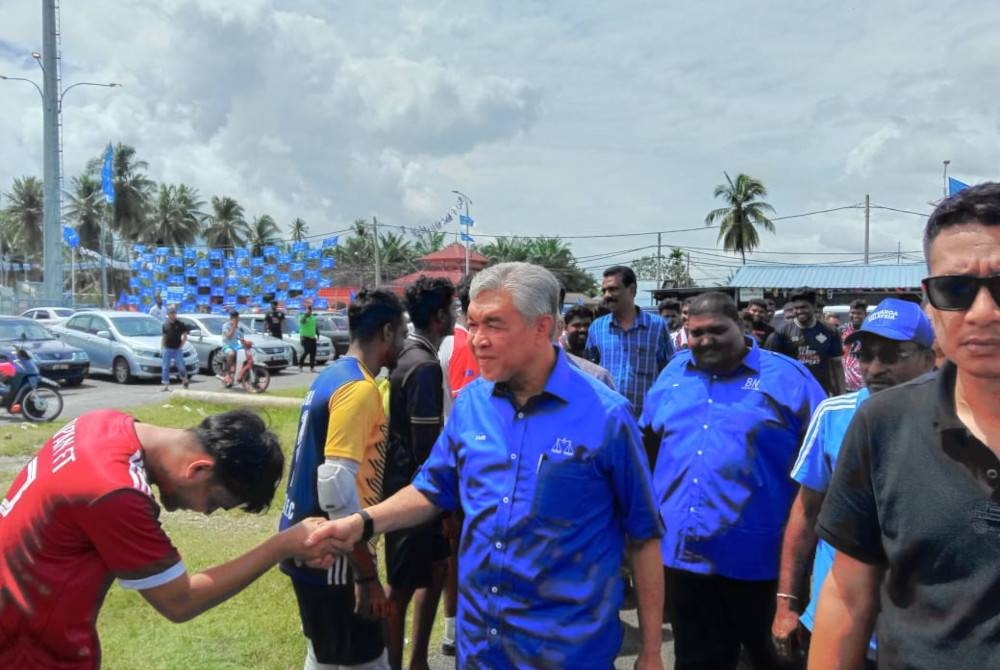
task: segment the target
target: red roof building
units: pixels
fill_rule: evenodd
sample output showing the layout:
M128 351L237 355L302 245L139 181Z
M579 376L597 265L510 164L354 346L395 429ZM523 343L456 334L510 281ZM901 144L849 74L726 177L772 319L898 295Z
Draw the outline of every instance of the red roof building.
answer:
M488 258L472 249L468 249L460 243L455 242L439 250L426 255L419 259L422 269L416 272L397 278L386 286L398 293L402 293L408 285L414 282L422 275L434 278L443 277L450 279L453 283L457 283L466 275L466 253L468 253L468 260L469 274L474 274L486 267L489 263Z

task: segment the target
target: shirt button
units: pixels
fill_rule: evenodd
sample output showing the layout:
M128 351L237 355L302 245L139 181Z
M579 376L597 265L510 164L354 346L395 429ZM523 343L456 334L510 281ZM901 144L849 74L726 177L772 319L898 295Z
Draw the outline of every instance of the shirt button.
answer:
M703 424L703 429L707 430L709 427L709 425L707 424Z
M694 478L693 481L694 484L698 484L699 481L698 478Z
M505 496L502 498L502 502L506 504L509 503L509 497Z
M691 506L693 507L689 507L689 512L695 512L695 507Z
M991 468L986 471L986 475L988 479L992 480L996 480L1000 474L995 468Z
M494 586L490 588L492 594L497 594L499 591L498 587Z
M713 403L713 399L709 398L707 401L708 404L712 404Z
M701 456L703 453L703 451L702 450L698 450L697 453L697 455Z
M510 460L512 460L512 461L517 459L517 455L515 454L511 454L510 456Z
M503 548L503 543L498 541L498 542L495 543L495 548L499 550Z
M499 633L498 632L496 628L491 628L489 632L491 633L489 634L495 636Z
M517 418L522 419L524 418L524 413L522 412L518 412L517 417Z

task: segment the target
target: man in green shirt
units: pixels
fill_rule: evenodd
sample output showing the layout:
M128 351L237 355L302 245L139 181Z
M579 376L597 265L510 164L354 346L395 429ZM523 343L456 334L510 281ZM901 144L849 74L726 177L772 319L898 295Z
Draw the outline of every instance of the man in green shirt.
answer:
M299 322L299 327L300 341L303 347L303 354L299 361L299 368L302 372L304 362L307 356L309 357L310 372L315 372L315 365L317 346L317 317L313 314L311 304L306 306L306 311L300 315Z

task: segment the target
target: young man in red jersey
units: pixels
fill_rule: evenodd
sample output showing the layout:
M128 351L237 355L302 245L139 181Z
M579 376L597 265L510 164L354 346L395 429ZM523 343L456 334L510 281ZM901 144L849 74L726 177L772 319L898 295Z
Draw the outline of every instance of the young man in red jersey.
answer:
M84 414L61 428L21 471L0 503L0 668L90 670L100 667L100 647L94 623L112 578L123 587L138 590L157 611L175 623L188 620L230 598L284 558L317 559L323 552L306 551L303 544L315 520L308 519L228 562L191 576L158 520L160 510L150 486L156 484L162 506L168 510L185 509L205 513L237 507L256 513L268 508L282 475L284 458L277 438L256 414L241 409L207 417L197 427L186 429L164 428L138 422L132 417L109 409Z

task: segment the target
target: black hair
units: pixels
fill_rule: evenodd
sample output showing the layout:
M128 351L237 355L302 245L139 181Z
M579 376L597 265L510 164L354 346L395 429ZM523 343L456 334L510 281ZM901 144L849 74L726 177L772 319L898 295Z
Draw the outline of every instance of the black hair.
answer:
M348 308L348 318L351 341L369 342L374 339L382 327L388 323L402 322L403 305L397 296L391 292L379 289L366 289L359 292Z
M709 314L716 314L724 316L741 325L742 321L738 308L732 297L725 293L717 291L710 291L691 298L688 308L690 316Z
M768 307L767 303L762 299L757 298L753 298L748 301L748 307L752 305L760 307L766 311Z
M817 293L815 289L808 287L803 287L793 290L788 297L789 302L803 301L808 302L814 306L817 304Z
M861 299L857 299L852 301L849 305L850 309L862 309L867 310L869 306L867 302Z
M566 312L564 316L564 323L569 324L573 319L580 318L585 318L590 320L594 320L594 312L588 305L572 305Z
M677 299L669 298L665 298L658 303L658 311L661 312L665 310L671 310L676 311L679 313L681 309L681 304Z
M925 258L930 259L930 246L942 230L956 225L978 223L987 226L1000 225L1000 182L987 182L966 188L942 201L935 209L928 219L924 232L923 241Z
M238 499L246 511L254 513L265 511L269 506L283 475L284 457L277 435L270 431L261 417L252 411L239 409L208 416L193 430L201 446L214 460L214 477L232 495Z
M228 314L229 318L237 317L238 318L240 316L238 311L234 310L230 310Z
M603 273L603 277L620 276L624 287L632 286L637 284L636 276L634 272L629 266L617 265L607 268Z
M422 275L418 279L407 287L405 293L406 309L414 326L422 330L427 328L436 312L441 309L450 310L454 298L455 288L451 281L446 278L432 278Z
M470 295L470 291L472 276L470 275L466 275L455 285L455 292L459 300L463 314L467 314L471 300Z

